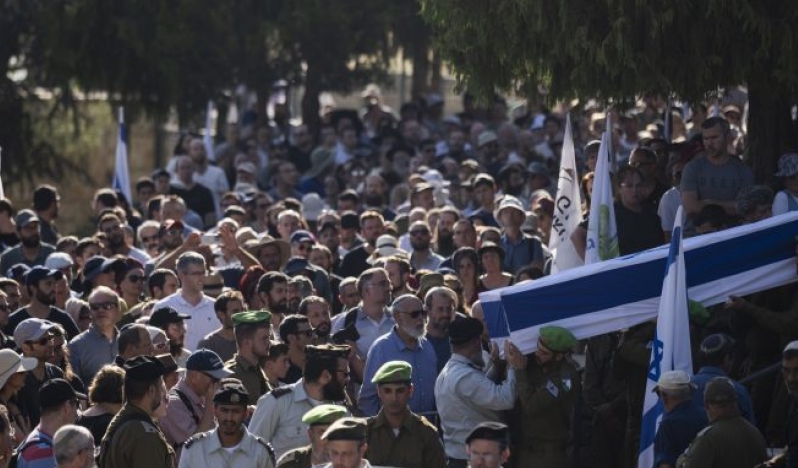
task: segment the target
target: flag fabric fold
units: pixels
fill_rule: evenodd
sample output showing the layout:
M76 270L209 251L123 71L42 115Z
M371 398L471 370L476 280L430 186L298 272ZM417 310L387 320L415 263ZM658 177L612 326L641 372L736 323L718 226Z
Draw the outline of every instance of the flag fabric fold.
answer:
M570 116L567 115L561 158L557 194L554 206L554 213L549 240L549 247L552 252L553 258L551 269L551 274L583 265L584 261L580 258L573 245L571 238L572 234L583 220L581 209L582 205L579 180L575 160L575 153Z
M207 156L209 161L215 162L216 158L213 144L212 133L212 126L214 105L212 100L209 100L207 106L205 131L203 137L203 144L205 148Z
M655 338L651 345L651 356L647 380L640 440L640 450L638 460L638 468L652 468L654 463L654 439L664 412L663 405L653 390L662 373L679 369L692 376L692 360L690 342L687 289L684 253L682 246L682 207L678 208L676 218L676 223L673 230L659 305Z
M127 198L128 204L133 202L131 190L130 177L128 167L128 158L127 141L128 139L127 130L124 123L124 108L120 107L118 112L119 122L119 126L117 136L115 162L115 170L112 185L113 188L123 194Z
M612 182L609 165L613 154L611 143L611 133L612 129L610 112L607 112L605 131L602 137L599 149L591 198L591 204L585 254L585 264L592 264L619 256L618 239L612 190Z
M3 185L2 178L0 178L0 198L5 198ZM1 167L2 162L2 147L0 147L0 165ZM2 172L1 168L0 166L0 173Z

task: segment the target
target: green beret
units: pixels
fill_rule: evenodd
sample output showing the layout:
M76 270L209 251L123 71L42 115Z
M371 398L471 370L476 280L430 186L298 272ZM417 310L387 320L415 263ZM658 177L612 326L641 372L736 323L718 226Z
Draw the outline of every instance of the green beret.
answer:
M571 350L576 345L577 341L576 337L571 332L565 328L557 326L545 326L540 329L540 338L545 347L555 352L563 353Z
M348 410L343 406L331 404L323 404L313 408L305 413L302 418L302 421L310 426L329 425L348 414Z
M710 313L701 303L692 300L688 300L688 310L689 318L693 320L696 324L702 325L707 323L711 317Z
M382 365L377 371L372 379L372 384L401 383L409 383L412 379L412 366L408 363L404 361L389 361Z
M346 440L360 441L366 439L367 424L365 419L350 417L345 417L337 420L331 425L327 429L322 436L322 439L327 441Z
M232 315L232 319L234 326L238 326L244 324L257 324L265 322L270 322L271 318L271 313L265 310L260 310L256 311L252 311L240 312Z

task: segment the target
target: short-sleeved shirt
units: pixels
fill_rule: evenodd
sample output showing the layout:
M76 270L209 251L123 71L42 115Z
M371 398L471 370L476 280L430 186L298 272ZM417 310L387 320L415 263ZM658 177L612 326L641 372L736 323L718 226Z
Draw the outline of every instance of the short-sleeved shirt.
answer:
M87 330L80 334L69 342L68 346L70 353L70 361L74 371L80 378L84 382L91 382L96 374L104 365L113 363L115 358L118 353L118 333L115 329L113 338L110 340L101 333L91 324Z
M181 378L175 387L168 393L167 415L159 420L160 425L166 438L173 446L180 445L196 432L198 425L198 420L200 420L206 410L199 397L186 383L185 378ZM179 395L178 392L182 393L186 400L192 405L190 409Z
M687 164L684 168L681 183L681 192L695 192L699 201L707 199L722 201L734 201L740 190L755 183L752 170L735 156L730 156L725 164L718 165L711 163L705 155L700 155Z
M40 265L44 265L46 258L56 249L53 245L42 242L38 253L36 257L33 261L28 260L23 254L21 245L17 245L3 252L0 258L0 274L5 275L7 274L9 268L19 263L22 263L30 267Z
M216 330L216 331L204 337L197 345L198 349L202 348L206 348L211 350L218 354L222 361L227 361L233 358L237 350L235 339L229 340L223 337L220 332L222 330Z
M186 319L186 334L184 340L184 344L185 348L191 351L196 351L198 343L207 335L213 332L220 325L214 309L214 300L205 294L197 305L193 305L187 301L182 294L182 290L178 290L177 292L164 298L155 304L152 310L157 310L163 307L172 307L180 313L188 315L192 317L191 319Z
M661 464L668 464L675 467L678 458L688 447L698 433L706 427L708 423L705 411L693 403L692 398L675 406L671 411L664 414L654 439L654 468L656 468Z
M51 322L60 324L66 332L69 341L81 333L75 322L70 315L57 307L51 306L48 315L45 319ZM12 336L15 328L18 324L27 319L32 317L29 312L27 307L22 307L10 315L7 326L4 328L4 332Z
M18 456L17 467L22 468L56 468L55 456L53 448L52 436L44 432L37 426L28 436L25 442L26 446Z

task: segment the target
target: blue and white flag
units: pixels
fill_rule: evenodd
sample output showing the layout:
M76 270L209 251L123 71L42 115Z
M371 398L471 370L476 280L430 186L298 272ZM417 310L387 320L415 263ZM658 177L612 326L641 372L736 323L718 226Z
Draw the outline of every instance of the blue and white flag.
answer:
M130 179L128 164L127 139L128 139L127 130L124 123L124 110L121 106L118 111L119 115L119 126L116 145L115 170L112 183L112 187L122 193L126 197L128 204L133 202L131 190Z
M552 274L585 264L576 250L571 239L572 234L583 220L579 178L576 170L575 153L571 124L570 115L567 116L561 158L557 194L554 205L554 212L548 246L552 252L553 259L551 269Z
M579 340L631 327L657 317L669 246L664 246L594 264L572 269L529 282L480 294L487 327L492 340L511 339L523 354L536 351L540 326L555 324L568 328ZM798 212L790 212L766 220L684 240L683 245L687 274L686 278L689 297L707 307L727 301L731 294L743 296L798 281L795 268L796 244L795 237L798 232Z
M664 412L663 404L653 390L662 374L669 371L680 370L691 376L693 372L689 328L688 304L684 253L682 249L682 206L677 209L675 224L673 230L659 305L656 332L651 347L651 356L644 401L638 462L638 468L652 468L654 464L654 440Z
M216 158L214 149L212 136L213 122L213 115L214 105L212 100L209 100L207 105L206 118L205 131L203 137L203 145L205 149L208 160L215 163Z
M2 178L0 178L0 198L5 198L4 195L4 189L3 185ZM0 147L0 166L2 163L2 147ZM0 172L1 174L1 170L0 168Z
M614 203L612 189L612 180L610 174L610 162L614 160L611 142L612 125L610 112L607 112L605 131L602 136L598 154L594 180L591 197L591 202L584 263L589 264L596 263L619 256L618 238L614 208Z

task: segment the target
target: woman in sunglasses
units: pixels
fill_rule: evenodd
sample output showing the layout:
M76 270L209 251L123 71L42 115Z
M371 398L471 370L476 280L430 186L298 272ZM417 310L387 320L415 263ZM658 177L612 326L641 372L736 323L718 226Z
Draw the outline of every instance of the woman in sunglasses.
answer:
M133 259L126 259L124 270L120 270L116 276L116 282L117 290L127 306L124 310L129 310L143 301L144 297L144 289L146 277L141 263Z

